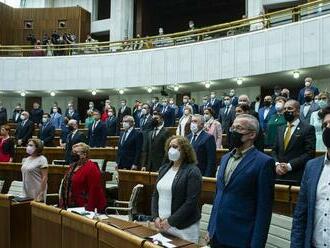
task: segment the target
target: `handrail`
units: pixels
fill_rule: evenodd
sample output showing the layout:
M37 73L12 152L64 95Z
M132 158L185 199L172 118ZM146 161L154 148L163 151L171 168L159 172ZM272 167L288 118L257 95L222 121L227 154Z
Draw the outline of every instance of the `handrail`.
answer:
M67 51L76 53L83 50L84 51L89 50L96 53L101 49L109 49L113 48L120 51L126 51L124 46L128 47L141 44L144 47L140 49L146 49L151 48L156 45L157 47L157 42L164 45L158 47L174 45L178 42L190 41L190 42L203 40L207 38L214 38L209 35L215 35L218 33L233 31L239 31L239 33L243 33L251 31L247 29L254 25L258 25L262 24L263 28L267 28L270 26L273 19L279 19L289 17L293 22L299 20L302 14L306 11L314 11L319 8L323 8L328 4L330 10L330 0L318 0L289 8L251 18L243 19L196 29L169 34L146 37L136 38L118 41L112 41L83 43L65 44L39 45L37 50L34 45L0 45L0 52L18 53L31 52L38 50L43 51L47 51L47 49L51 49L51 51Z

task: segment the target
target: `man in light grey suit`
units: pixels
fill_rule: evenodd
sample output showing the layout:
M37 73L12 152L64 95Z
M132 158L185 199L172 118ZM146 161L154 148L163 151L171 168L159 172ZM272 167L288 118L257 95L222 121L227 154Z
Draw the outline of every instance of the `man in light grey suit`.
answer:
M314 102L314 94L312 90L310 89L306 89L304 93L304 96L305 102L300 108L300 119L305 122L308 123L310 123L311 114L315 111L319 110L320 108L318 104Z

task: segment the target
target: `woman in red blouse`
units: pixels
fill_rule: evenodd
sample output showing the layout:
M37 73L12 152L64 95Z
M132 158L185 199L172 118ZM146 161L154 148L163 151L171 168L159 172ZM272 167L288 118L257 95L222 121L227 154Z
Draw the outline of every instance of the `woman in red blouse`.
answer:
M10 126L8 125L5 125L1 126L0 147L0 162L12 162L15 150L15 145L14 141L9 135L10 130Z
M89 211L94 211L96 208L98 212L102 212L106 205L106 200L103 187L101 181L101 173L97 164L88 159L89 146L84 143L77 143L72 148L72 158L73 162L70 166L70 168L63 180L63 183L61 188L60 205L62 208L77 207L85 207L85 209Z

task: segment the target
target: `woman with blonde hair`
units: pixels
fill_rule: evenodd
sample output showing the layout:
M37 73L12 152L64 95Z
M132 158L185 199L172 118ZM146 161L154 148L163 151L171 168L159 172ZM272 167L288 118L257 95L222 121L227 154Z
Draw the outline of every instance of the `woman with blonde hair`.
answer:
M191 106L190 105L186 105L184 108L183 116L179 119L179 123L176 131L176 135L179 135L185 137L190 134L190 127L193 110Z
M43 147L42 141L39 139L29 139L26 149L26 153L30 155L26 158L23 158L21 170L22 174L23 188L23 192L25 197L29 197L34 199L37 201L45 201L45 195L47 191L48 169L48 162L46 158L42 155Z
M165 151L170 162L163 165L159 170L159 175L157 179L156 184L152 198L152 213L155 223L156 228L186 240L193 242L198 243L199 231L199 223L201 216L199 205L199 200L201 192L202 182L202 176L200 171L196 164L196 156L192 146L187 139L181 136L172 136L167 141L165 147Z

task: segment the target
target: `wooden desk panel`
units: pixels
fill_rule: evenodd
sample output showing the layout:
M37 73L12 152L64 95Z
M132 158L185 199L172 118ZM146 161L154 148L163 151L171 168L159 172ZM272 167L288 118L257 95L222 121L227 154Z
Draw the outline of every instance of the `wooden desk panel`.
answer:
M98 248L98 231L96 227L96 221L87 218L64 210L60 213L62 217L62 248L79 248L83 247L94 248Z
M10 207L11 203L8 195L6 195L0 194L0 247L3 248L10 248L10 242L11 238L10 233L10 226L11 228L10 221Z
M60 214L62 210L57 208L40 203L35 202L31 202L31 210L32 214L31 221L31 244L33 248L45 248L43 247L52 248L61 248L62 233L61 232L62 218Z

